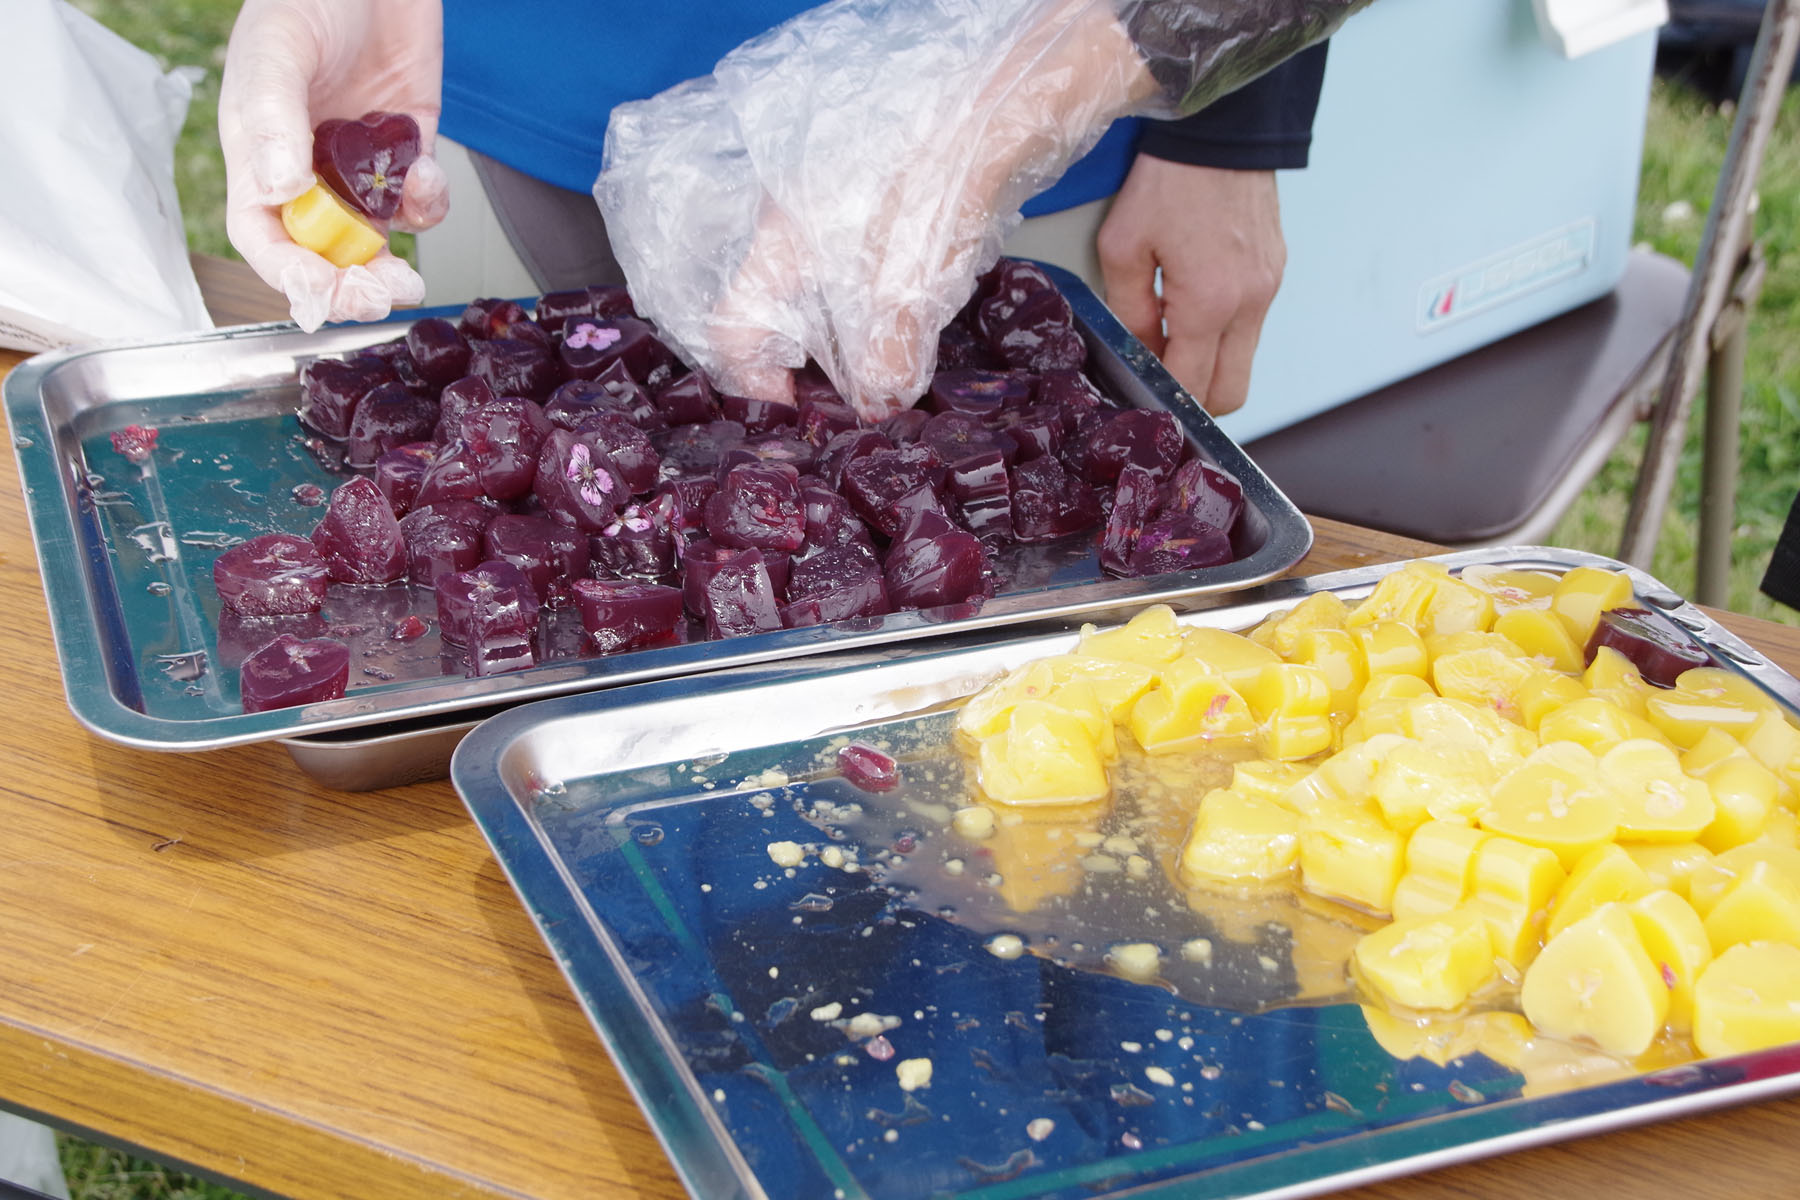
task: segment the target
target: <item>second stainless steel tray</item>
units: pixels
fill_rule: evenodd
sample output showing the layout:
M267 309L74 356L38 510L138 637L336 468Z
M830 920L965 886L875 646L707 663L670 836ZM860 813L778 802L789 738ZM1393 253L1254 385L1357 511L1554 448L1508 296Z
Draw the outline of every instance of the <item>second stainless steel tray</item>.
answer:
M1013 587L970 614L906 612L869 620L597 657L577 657L580 627L567 618L540 666L501 676L468 679L441 664L435 629L416 641L397 644L388 635L399 615L431 605L405 589L336 589L326 608L335 634L351 641L356 668L344 699L258 714L240 712L233 667L248 647L235 645L211 587L211 562L224 547L271 529L306 534L322 513L296 499L343 481L316 457L294 416L300 364L401 335L411 320L331 328L309 336L286 324L237 328L180 339L121 343L40 356L16 368L5 380L5 399L68 697L75 714L94 731L126 744L158 749L197 750L258 740L306 737L371 726L456 725L475 710L619 684L987 629L1028 621L1086 619L1157 599L1191 603L1277 577L1305 555L1313 535L1304 518L1075 276L1048 267L1067 296L1090 347L1093 370L1122 404L1170 410L1199 452L1243 481L1247 505L1243 558L1225 566L1125 581L1102 575L1092 546L1076 540L1016 563ZM159 429L157 449L141 466L115 453L109 437L131 423Z
M946 749L954 702L1022 663L1070 648L1074 634L1012 637L857 666L758 668L543 701L488 720L460 745L452 770L457 787L693 1195L707 1197L1040 1199L1175 1193L1190 1197L1301 1197L1527 1146L1800 1090L1800 1045L1554 1088L1473 1050L1444 1062L1392 1056L1343 987L1343 956L1358 930L1305 905L1194 898L1169 882L1166 841L1135 874L1097 828L1077 859L1050 834L966 841L953 831L962 767ZM1661 610L1715 657L1800 713L1800 683L1655 580L1631 571L1639 601ZM1182 616L1189 623L1241 629L1319 589L1360 598L1390 566L1269 584L1225 607ZM890 748L906 780L891 793L859 792L836 767L836 752L853 737ZM1451 568L1486 562L1556 571L1614 561L1538 547L1444 555ZM1165 947L1159 981L1124 979L1104 958L1108 946L1141 940ZM1050 856L1070 872L1034 894L1029 880ZM1204 940L1205 955L1173 953Z

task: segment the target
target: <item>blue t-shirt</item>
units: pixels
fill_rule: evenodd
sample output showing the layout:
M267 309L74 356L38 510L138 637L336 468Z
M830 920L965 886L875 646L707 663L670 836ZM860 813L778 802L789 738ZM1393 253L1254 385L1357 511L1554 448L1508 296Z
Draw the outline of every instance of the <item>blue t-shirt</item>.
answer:
M744 41L814 5L803 0L690 0L674 5L625 5L593 0L536 0L503 6L490 0L444 0L444 63L442 129L445 135L531 176L573 191L588 192L601 168L606 121L615 104L650 97L682 81L709 73L718 60ZM1121 121L1056 183L1025 206L1027 216L1057 211L1114 193L1122 181L1133 155L1137 122Z

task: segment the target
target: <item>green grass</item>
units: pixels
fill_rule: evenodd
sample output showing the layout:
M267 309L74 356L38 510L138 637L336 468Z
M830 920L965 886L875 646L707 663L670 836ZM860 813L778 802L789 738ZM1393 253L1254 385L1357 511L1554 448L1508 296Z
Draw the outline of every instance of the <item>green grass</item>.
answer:
M1740 425L1740 471L1728 608L1800 626L1800 613L1772 602L1757 590L1772 548L1800 483L1800 206L1800 90L1789 91L1760 178L1756 229L1769 266L1761 300L1751 320ZM1694 259L1731 129L1731 107L1711 104L1694 91L1658 79L1652 92L1635 236L1655 249L1690 264ZM1551 536L1556 545L1615 554L1645 438L1642 428L1625 443L1577 501ZM1696 407L1651 573L1681 592L1690 594L1694 585L1700 466L1700 432L1704 419L1704 399Z
M60 1159L74 1200L244 1200L239 1193L186 1173L168 1169L152 1161L65 1135L58 1135Z

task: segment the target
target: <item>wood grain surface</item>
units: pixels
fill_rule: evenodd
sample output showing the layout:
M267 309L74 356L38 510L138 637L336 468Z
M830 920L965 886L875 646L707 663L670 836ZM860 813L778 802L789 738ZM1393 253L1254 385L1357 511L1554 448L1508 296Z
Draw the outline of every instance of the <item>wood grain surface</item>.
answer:
M0 654L7 665L0 765L0 1103L279 1195L310 1198L633 1197L673 1200L683 1194L675 1174L449 783L435 782L375 793L335 793L311 781L277 745L173 756L118 747L81 729L65 705L12 455L0 456ZM1347 1193L1363 1200L1606 1194L1692 1199L1790 1194L1800 1166L1800 1100L1781 1100L1456 1166ZM1306 574L1428 552L1431 547L1321 520ZM279 300L237 268L201 263L223 322L281 317ZM1791 670L1800 670L1800 631L1728 616L1730 626Z

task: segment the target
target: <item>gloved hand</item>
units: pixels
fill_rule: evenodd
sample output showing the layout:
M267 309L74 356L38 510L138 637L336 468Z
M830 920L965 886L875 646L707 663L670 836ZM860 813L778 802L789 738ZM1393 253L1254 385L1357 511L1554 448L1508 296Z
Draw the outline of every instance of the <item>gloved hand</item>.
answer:
M421 154L407 173L394 227L414 231L436 225L448 209L445 174L431 155L440 111L443 16L439 0L244 0L229 41L219 101L219 129L227 175L227 233L233 245L262 279L287 295L295 322L310 332L328 320L375 320L387 316L393 306L419 303L424 296L424 283L408 264L385 249L370 263L341 270L291 241L280 221L279 207L312 185L311 128L329 117L356 119L371 111L403 112L415 118L421 130Z
M1274 172L1185 165L1140 153L1100 229L1097 242L1107 305L1213 416L1241 408L1247 396L1253 360L1263 321L1278 289L1286 261ZM1163 272L1160 298L1153 284L1158 267Z
M614 111L596 195L637 306L690 361L733 391L771 399L791 395L789 372L813 358L865 417L880 417L917 400L928 384L938 332L962 304L1018 220L1018 207L1093 143L1114 118L1134 111L1173 116L1191 111L1321 37L1369 0L932 0L900 6L875 0L833 0L732 51L708 77Z

